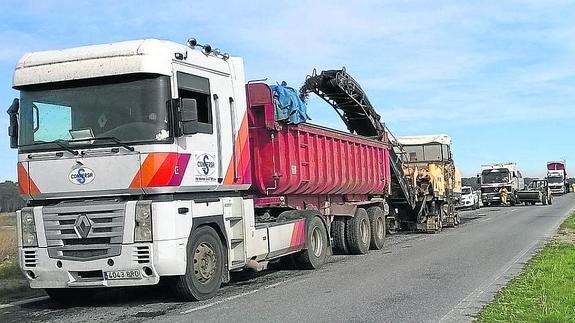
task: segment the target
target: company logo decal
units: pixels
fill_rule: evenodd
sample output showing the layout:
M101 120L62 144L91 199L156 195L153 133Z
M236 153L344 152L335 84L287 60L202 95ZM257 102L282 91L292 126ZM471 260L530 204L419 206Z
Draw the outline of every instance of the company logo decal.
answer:
M92 227L92 223L88 216L84 214L81 214L77 219L74 225L74 228L78 236L83 239L88 237L88 235L90 232Z
M93 170L87 167L83 167L74 168L69 174L69 180L74 184L79 185L83 185L88 184L94 180L95 176L95 174Z
M195 153L195 170L196 168L195 180L198 182L210 182L218 180L213 176L215 174L217 165L216 164L216 160L215 155L207 153Z

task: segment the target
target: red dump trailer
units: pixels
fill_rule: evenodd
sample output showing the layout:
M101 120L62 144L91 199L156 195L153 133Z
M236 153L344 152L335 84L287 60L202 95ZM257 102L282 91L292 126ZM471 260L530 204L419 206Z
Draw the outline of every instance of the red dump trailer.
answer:
M261 214L277 213L286 209L308 209L319 210L331 225L331 231L335 249L346 252L350 250L346 242L347 238L342 236L346 225L359 214L359 219L374 217L385 219L385 199L390 194L391 182L389 159L389 143L385 140L376 140L307 123L293 124L276 121L272 91L269 86L263 83L247 84L249 139L251 154L252 190L257 208ZM381 247L385 233L385 220L372 225L373 234L379 234L379 240L376 244ZM363 232L369 236L372 232ZM369 248L369 237L367 243Z
M287 204L292 203L296 206L302 206L301 202L310 203L320 207L321 202L328 200L332 203L358 202L367 200L372 196L383 196L389 193L390 183L389 152L387 143L307 123L295 124L280 123L275 120L274 107L271 89L266 84L258 83L248 85L249 105L248 117L249 123L249 135L252 152L252 170L254 177L253 190L263 197L285 197Z

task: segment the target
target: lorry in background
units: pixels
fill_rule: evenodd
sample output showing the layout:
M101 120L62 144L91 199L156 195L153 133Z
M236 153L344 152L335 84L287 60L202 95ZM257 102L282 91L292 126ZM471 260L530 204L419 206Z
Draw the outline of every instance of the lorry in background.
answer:
M403 172L416 190L418 205L417 209L422 211L417 213L399 212L399 222L411 229L430 232L439 230L443 227L453 227L460 223L459 214L455 211L456 201L455 191L461 191L461 178L455 166L451 149L452 140L448 135L443 134L439 135L405 136L396 138L406 157L406 162L403 163ZM395 154L403 153L399 147L395 147ZM424 218L422 214L430 214Z
M497 164L481 165L481 174L478 175L478 182L481 187L481 193L483 205L500 204L500 191L502 187L506 187L508 194L508 200L511 205L515 205L517 202L517 192L524 189L524 180L521 173L517 167L516 163L495 163Z
M567 182L566 164L565 161L548 161L547 164L547 178L551 192L554 194L564 194L569 192L569 186Z
M475 190L471 187L469 186L465 186L461 188L461 192L460 201L458 205L459 208L470 208L475 210L476 209L480 208L481 204L481 192Z
M20 59L15 70L13 84L20 94L9 109L11 148L18 148L18 183L28 205L17 213L20 265L32 288L43 288L56 300L73 300L89 296L92 288L154 285L164 280L184 300L200 300L212 297L233 271L264 269L267 261L290 258L299 268L315 269L325 264L329 246L342 253L359 254L382 248L385 236L388 204L396 208L402 205L401 222L436 232L444 224L458 224L451 199L454 172L449 137L415 144L431 155L416 155L409 167L395 157L386 129L361 88L344 70L325 71L308 77L301 94L317 93L337 110L351 134L303 122L307 117L297 101L287 88L273 88L257 81L245 84L242 58L230 56L190 39L187 46L151 39L27 54ZM392 182L405 196L389 201ZM282 102L291 102L287 114Z

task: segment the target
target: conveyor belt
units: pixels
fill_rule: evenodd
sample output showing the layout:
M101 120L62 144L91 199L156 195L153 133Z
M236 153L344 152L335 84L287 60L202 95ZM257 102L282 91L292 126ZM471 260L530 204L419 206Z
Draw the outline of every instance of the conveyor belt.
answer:
M342 119L350 132L367 137L381 139L393 137L370 102L366 94L358 83L344 69L338 70L327 70L317 74L316 70L306 78L304 85L300 88L300 96L305 101L310 93L314 93L333 107ZM390 155L390 163L392 171L392 195L389 200L394 204L409 205L412 211L416 209L416 200L415 189L405 175L403 171L402 160L403 150L396 140L391 140Z

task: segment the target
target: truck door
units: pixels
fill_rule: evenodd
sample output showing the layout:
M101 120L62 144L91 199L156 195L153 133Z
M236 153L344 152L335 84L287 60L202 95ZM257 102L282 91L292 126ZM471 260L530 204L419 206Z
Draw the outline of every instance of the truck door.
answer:
M189 66L175 65L174 70L175 83L174 98L194 99L197 107L197 128L192 131L184 129L182 135L176 139L178 154L178 171L181 177L181 181L179 191L198 191L215 190L222 183L221 146L217 136L220 131L218 123L220 116L216 113L219 103L219 92L225 91L219 75L208 71L196 69Z

